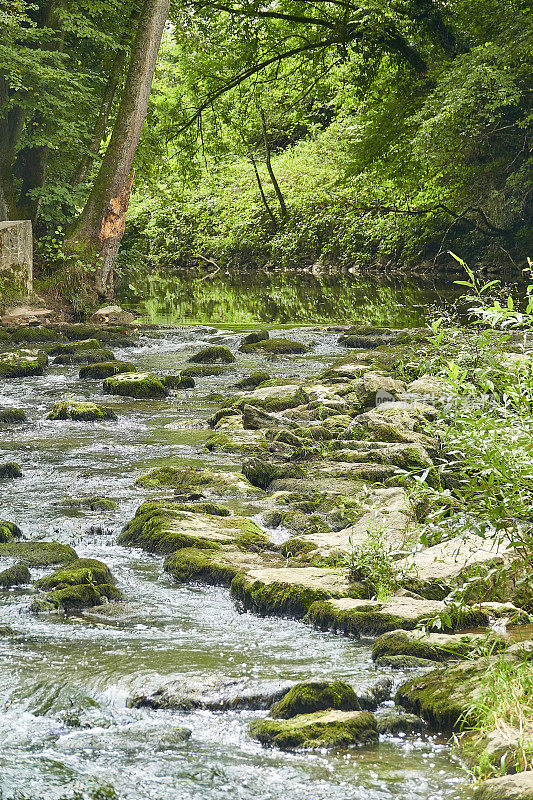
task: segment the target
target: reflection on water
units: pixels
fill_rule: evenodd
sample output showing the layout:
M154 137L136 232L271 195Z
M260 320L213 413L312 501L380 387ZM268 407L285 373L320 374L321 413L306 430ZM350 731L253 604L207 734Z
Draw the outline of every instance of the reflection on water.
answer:
M189 272L150 276L140 298L126 295L125 299L156 324L205 323L232 325L247 324L302 324L323 323L336 324L357 323L398 327L411 327L424 324L430 305L441 306L460 295L463 291L453 284L453 279L378 275L372 277L346 273L317 275L306 272L260 272L220 273L208 278L204 274Z

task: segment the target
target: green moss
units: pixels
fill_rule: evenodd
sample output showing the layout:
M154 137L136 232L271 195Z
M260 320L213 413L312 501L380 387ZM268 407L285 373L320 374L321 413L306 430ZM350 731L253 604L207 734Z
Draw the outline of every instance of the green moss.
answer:
M8 462L0 465L0 479L9 479L18 478L22 477L22 471L19 464L12 462Z
M330 593L321 589L313 589L298 585L274 582L270 584L265 584L259 581L251 581L246 575L238 574L231 583L231 595L240 602L246 608L260 614L286 616L297 618L303 618L312 604L319 600L325 600L331 597Z
M78 558L76 552L69 546L54 542L29 541L27 542L12 542L0 544L0 557L8 557L16 559L30 567L45 567L57 564L66 564L70 563Z
M317 549L317 545L315 543L294 537L282 543L280 550L281 555L286 558L294 558L305 554Z
M180 373L182 377L189 377L193 378L200 377L217 376L226 372L231 368L227 366L217 365L195 365L183 368Z
M486 668L486 662L482 659L476 661L460 663L455 667L441 668L414 678L400 686L395 695L395 702L426 720L434 729L446 733L466 728L474 724L477 717L472 704L480 685L481 677Z
M432 639L431 635L427 638L420 636L409 636L397 630L380 636L375 642L372 651L372 657L375 662L383 657L396 656L410 656L436 662L442 662L459 659L469 654L475 647L479 646L479 642L466 635L462 636L451 635L443 642Z
M39 343L44 342L57 341L61 338L59 332L55 329L39 325L37 326L17 327L10 332L10 339L15 343Z
M36 599L32 604L30 608L33 612L38 612L56 609L62 609L68 611L81 609L102 604L104 597L108 600L119 600L123 599L122 593L114 586L102 584L97 587L91 584L81 584L67 587L49 592L41 599Z
M65 508L86 508L92 511L111 511L115 510L119 507L117 502L109 498L91 495L77 498L68 498L62 501L59 505Z
M376 665L380 667L385 667L395 669L407 670L414 669L422 669L435 667L435 661L424 658L421 658L409 655L391 655L389 656L383 656L376 660Z
M14 408L8 408L4 409L0 409L0 425L4 425L21 423L27 421L27 417L25 412L23 410Z
M195 382L193 377L180 375L167 375L162 378L162 381L166 388L170 390L181 390L195 388Z
M43 590L60 589L75 585L88 584L113 584L114 582L110 571L106 564L96 559L78 559L69 564L67 569L63 568L35 582L36 587Z
M251 374L250 376L244 378L235 384L236 388L247 390L252 390L256 388L261 384L265 382L270 380L270 375L266 372L260 371Z
M126 396L141 399L159 399L168 396L168 391L159 378L154 373L135 373L129 372L109 377L104 380L103 385L103 389L105 393L122 396Z
M346 711L357 711L361 709L355 692L349 685L342 681L325 682L327 681L313 682L309 681L293 686L281 700L273 705L270 712L270 716L283 719L288 719L301 714L309 714L319 711L330 709L336 709Z
M0 354L0 378L10 378L25 377L35 375L42 375L48 363L48 359L46 353L41 350L33 350L21 349L13 352Z
M80 364L88 364L106 362L111 362L115 360L115 356L111 350L103 349L93 350L86 349L71 353L66 353L56 356L54 363L63 365Z
M57 402L53 407L52 411L48 414L47 419L52 420L91 421L101 421L112 420L116 421L117 417L113 409L105 406L101 406L88 402L80 402L69 400Z
M101 349L101 344L96 338L89 338L81 341L70 342L62 344L58 344L48 348L47 350L48 354L53 356L68 355L74 354L74 353L86 350L96 351Z
M303 468L294 464L276 464L258 459L250 459L243 464L242 471L251 484L263 489L267 489L270 484L274 480L282 478L304 478L306 474Z
M250 733L252 737L258 739L262 744L275 746L281 749L306 748L322 748L343 747L356 744L376 743L378 739L375 717L369 712L363 711L355 712L323 711L312 714L300 715L289 720L258 720L250 725Z
M241 341L241 347L250 344L254 344L258 342L264 341L269 339L270 337L269 331L265 329L261 329L250 333L243 337Z
M169 512L154 513L149 512L135 517L125 527L118 538L118 544L141 547L148 552L165 555L182 548L217 549L228 539L221 534L220 539L215 536L211 538L188 534L176 529L176 524L180 518L180 511ZM181 514L184 521L188 520L187 514Z
M233 363L236 359L228 348L223 346L210 346L191 356L188 360L191 363L199 363L199 364L220 362L225 363Z
M7 543L23 537L23 534L21 530L15 523L3 520L0 519L0 543Z
M8 588L19 585L28 584L31 580L30 572L27 566L23 564L17 564L1 572L0 573L0 588Z
M165 571L171 574L176 580L186 583L194 581L215 585L229 585L238 572L238 568L220 560L220 555L193 547L181 549L168 555L164 564Z
M307 352L311 349L306 345L283 338L273 338L270 339L244 345L239 348L242 352L247 353L261 352L274 355L277 354L299 354Z
M116 361L104 361L102 362L88 364L80 369L79 376L82 379L103 379L123 373L131 373L137 371L134 365L126 362Z
M161 467L144 476L139 477L135 482L135 486L140 486L144 488L174 488L182 492L195 488L211 485L213 481L211 474L199 469L191 467Z

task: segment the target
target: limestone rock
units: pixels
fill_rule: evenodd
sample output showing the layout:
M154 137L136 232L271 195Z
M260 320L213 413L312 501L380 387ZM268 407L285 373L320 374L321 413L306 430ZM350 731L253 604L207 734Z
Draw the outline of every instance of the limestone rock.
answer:
M265 745L270 745L285 749L303 748L308 749L342 747L359 744L369 744L377 742L378 736L374 715L366 711L349 711L329 710L309 714L296 716L289 720L258 720L250 725L250 735Z
M113 409L88 402L80 402L67 400L58 402L53 406L52 411L48 414L47 419L55 421L57 420L84 421L107 421L111 420L116 421L117 417Z
M103 383L103 389L105 393L142 399L160 399L168 396L168 391L159 378L154 373L142 373L128 372L112 376L105 379Z
M494 778L487 780L475 789L474 796L474 800L533 800L533 771L528 771L513 775L508 775L498 778Z
M48 363L48 359L46 353L41 350L21 349L16 351L5 353L0 353L0 378L14 378L38 375L42 375Z
M270 716L280 719L289 719L301 714L311 714L318 711L324 711L330 709L336 709L344 711L361 711L356 693L349 685L342 681L307 681L295 685L276 703L271 707Z
M94 324L117 324L121 325L132 324L135 318L133 314L123 310L120 306L112 305L100 308L92 315L90 321Z

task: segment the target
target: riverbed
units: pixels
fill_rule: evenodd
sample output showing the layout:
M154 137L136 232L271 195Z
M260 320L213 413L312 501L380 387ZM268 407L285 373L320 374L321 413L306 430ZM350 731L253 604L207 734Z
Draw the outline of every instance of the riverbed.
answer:
M61 798L104 798L103 786L122 800L272 800L286 796L301 800L463 800L471 796L466 773L445 740L426 735L386 737L376 746L331 752L287 753L264 748L248 736L248 723L266 711L186 712L158 711L128 707L130 698L177 680L197 687L229 679L296 681L313 678L344 679L359 691L392 672L372 666L369 642L319 632L296 621L241 614L223 588L175 585L162 571L160 558L116 545L117 535L147 494L133 485L136 478L154 467L178 463L229 469L241 466L237 456L208 453L202 446L208 435L207 418L241 377L262 368L279 378L313 375L339 356L338 334L324 327L284 327L283 336L314 346L309 354L268 359L260 355L241 355L230 374L198 379L196 387L159 401L112 398L118 423L51 422L44 419L54 402L68 397L110 403L99 382L78 380L78 366L50 366L44 376L10 380L0 387L0 406L25 408L29 422L2 433L0 460L20 463L24 477L2 484L0 517L16 522L27 536L71 544L80 555L101 559L109 565L127 601L104 611L76 615L30 614L28 608L34 593L31 589L3 591L0 596L0 625L9 624L18 635L3 639L0 654L0 784L4 800L14 797L49 800ZM143 332L135 348L115 349L116 357L133 363L140 369L172 374L184 366L189 356L211 342L223 343L235 351L243 331L221 326L190 326ZM111 497L120 505L114 513L64 509L60 504L66 498L92 494ZM258 506L236 499L228 505L258 520ZM187 741L180 736L183 727L193 732Z

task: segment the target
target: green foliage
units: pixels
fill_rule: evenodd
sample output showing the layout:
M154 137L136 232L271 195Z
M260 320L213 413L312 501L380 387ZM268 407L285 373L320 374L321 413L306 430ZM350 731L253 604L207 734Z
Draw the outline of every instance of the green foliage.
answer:
M390 599L398 585L397 574L390 556L390 548L387 543L386 530L383 526L372 525L368 528L365 540L361 545L351 548L344 558L351 580L366 582L375 594L377 600L386 601Z

